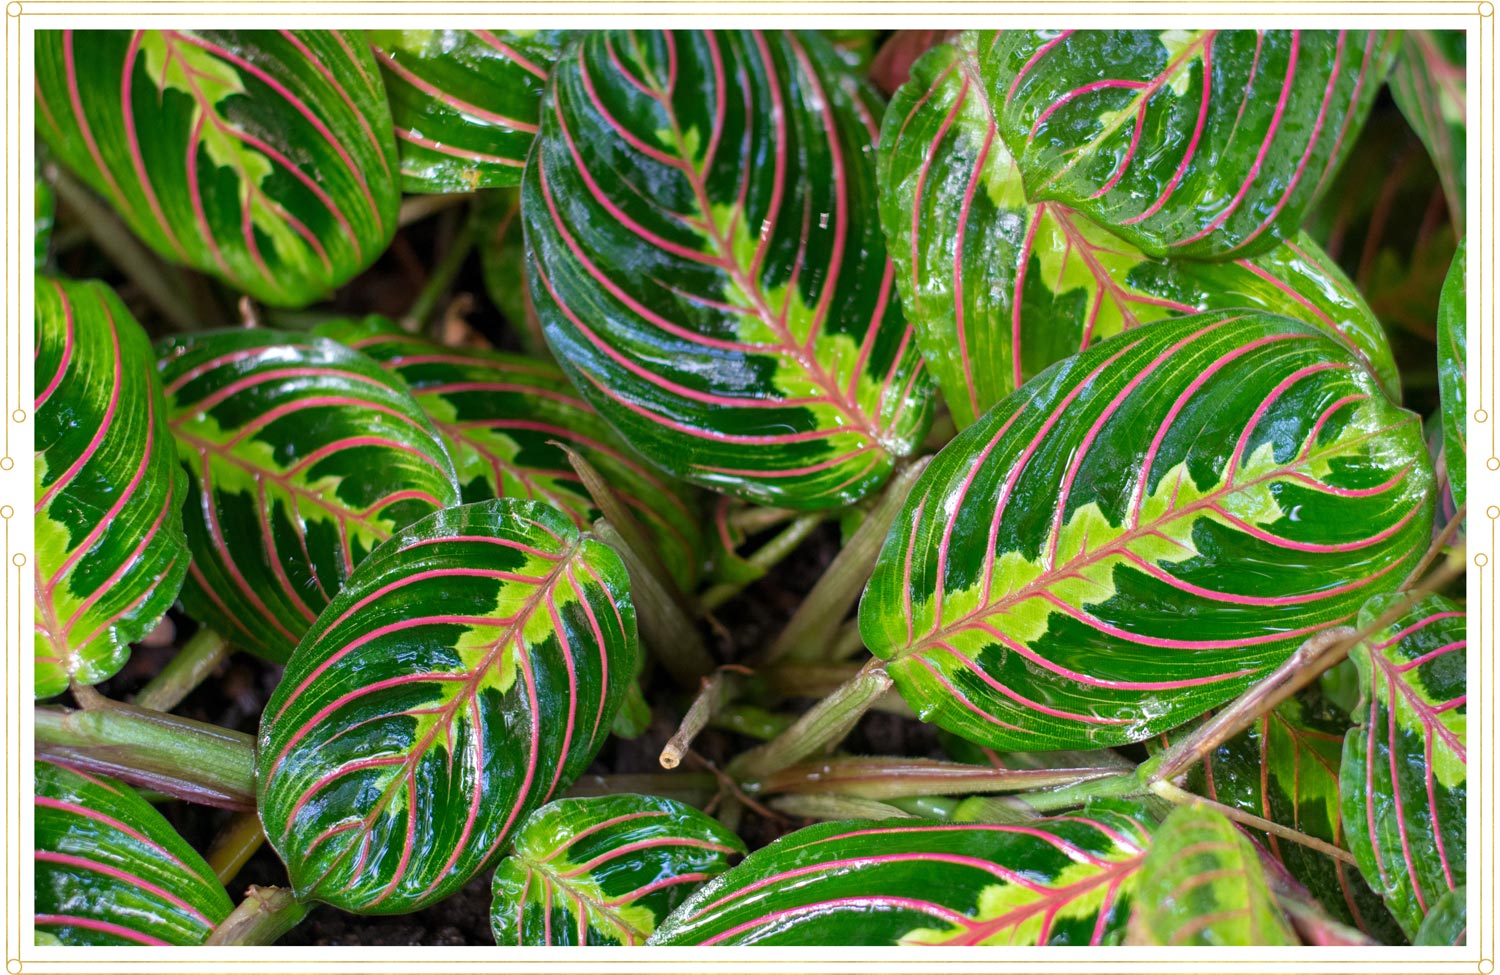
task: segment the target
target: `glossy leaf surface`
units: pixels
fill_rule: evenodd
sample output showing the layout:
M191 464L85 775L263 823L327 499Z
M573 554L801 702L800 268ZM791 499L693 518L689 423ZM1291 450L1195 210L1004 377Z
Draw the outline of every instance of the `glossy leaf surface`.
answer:
M258 804L268 839L284 859L296 893L360 913L400 913L431 904L457 890L499 856L517 823L582 773L604 741L636 665L639 647L625 568L611 549L577 531L564 514L545 504L503 499L443 510L398 533L359 567L298 648L262 719L258 753Z
M1461 242L1443 285L1437 316L1438 376L1441 397L1444 456L1454 503L1459 506L1466 502L1466 424L1468 419L1466 374L1467 318L1466 244Z
M408 334L386 320L373 317L362 321L342 320L319 327L319 333L339 340L375 359L399 376L441 433L454 463L464 503L507 497L544 501L567 513L580 530L587 530L601 514L571 466L561 444L580 452L597 468L647 531L680 588L689 592L696 583L703 547L698 514L688 491L639 458L580 396L559 368L551 363L516 355L473 350L457 351Z
M650 941L662 945L1082 945L1118 943L1123 934L1148 839L1144 811L1098 807L1081 814L1032 821L1025 826L965 824L924 825L905 820L832 822L809 827L778 839L700 890L669 918Z
M180 512L185 486L178 467L149 340L113 290L98 282L69 282L41 276L36 278L35 423L35 694L44 698L63 692L71 679L90 686L115 674L129 657L129 645L149 632L175 600L189 563Z
M1037 376L949 443L917 482L889 534L860 607L860 632L921 718L998 750L1086 749L1137 740L1184 722L1237 694L1323 626L1350 621L1371 592L1396 584L1425 549L1433 520L1432 478L1418 418L1393 406L1346 349L1310 326L1274 316L1211 313L1164 321L1107 340Z
M1130 929L1132 943L1162 946L1285 946L1299 943L1284 916L1279 911L1252 843L1222 814L1199 804L1176 807L1155 832L1140 874Z
M328 339L257 329L197 333L162 343L158 348L172 431L189 478L184 517L193 560L182 600L190 614L216 627L235 644L278 662L286 659L321 610L340 589L356 566L394 531L435 510L458 503L459 494L452 465L440 437L407 392L375 362Z
M543 110L542 128L522 188L534 302L553 352L587 399L647 458L686 480L759 502L799 508L841 507L874 491L918 444L930 419L930 384L901 311L875 210L874 142L879 108L825 39L810 32L604 32L591 33L557 62Z
M1467 886L1461 886L1446 893L1428 913L1413 940L1413 944L1419 946L1461 946L1467 944Z
M373 30L365 32L380 67L390 101L400 156L402 187L408 193L468 192L485 187L517 185L537 127L538 108L550 65L567 35L566 31Z
M38 131L63 163L110 203L141 239L168 259L215 274L260 301L281 307L307 304L347 281L374 261L394 235L399 197L398 172L390 115L377 68L359 33L334 31L202 31L40 30L36 46Z
M643 943L670 912L704 882L724 872L746 848L738 837L706 814L668 798L623 794L608 796L557 800L533 812L517 831L511 852L497 869L493 884L492 925L497 945L630 945Z
M1426 147L1442 182L1451 220L1459 235L1463 236L1466 218L1467 178L1467 130L1466 39L1464 30L1411 30L1406 32L1401 54L1390 73L1390 90L1403 115Z
M1215 308L1250 307L1298 318L1328 331L1362 356L1396 398L1400 382L1384 331L1352 284L1311 239L1300 233L1259 257L1222 262L1157 261L1064 203L1028 198L1018 165L1003 141L981 75L973 32L951 45L941 45L920 59L885 115L880 151L881 213L904 306L917 331L917 341L961 429L1046 366L1098 340L1158 319Z
M172 828L162 815L128 786L39 760L35 764L35 920L38 944L48 935L65 945L201 945L231 911L230 898L207 864Z
M1056 200L1117 231L1149 254L1220 258L1254 256L1293 234L1319 192L1350 150L1398 49L1398 31L1174 30L985 31L978 42L985 86L996 108L1001 136L1016 156L1032 199Z
M1452 602L1434 594L1349 652L1359 670L1363 700L1353 717L1355 726L1345 738L1341 777L1343 816L1349 825L1348 842L1368 883L1378 892L1408 935L1414 937L1424 918L1445 893L1466 883L1466 629L1464 612ZM1360 611L1361 629L1376 621L1399 597L1378 595Z

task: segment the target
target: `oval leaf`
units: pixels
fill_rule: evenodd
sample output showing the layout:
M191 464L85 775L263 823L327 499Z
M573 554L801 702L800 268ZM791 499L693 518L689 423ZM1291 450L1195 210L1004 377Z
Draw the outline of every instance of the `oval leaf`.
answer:
M1389 87L1399 108L1428 151L1444 189L1450 219L1459 237L1463 236L1466 217L1467 161L1466 118L1467 100L1466 71L1466 32L1458 30L1408 30L1405 34L1402 51L1390 73Z
M1370 592L1397 582L1423 551L1432 525L1431 472L1417 417L1393 406L1346 349L1310 326L1275 316L1212 313L1162 321L1105 341L1037 376L949 443L917 482L889 534L860 607L860 632L919 716L1000 751L1081 748L1120 745L1178 725L1233 696L1283 660L1312 632L1351 619Z
M1397 51L1399 32L1199 30L1129 31L983 31L979 44L985 87L996 109L1001 136L1016 156L1032 199L1057 200L1108 226L1152 256L1241 257L1263 252L1294 233L1317 195L1352 147Z
M129 657L129 644L148 634L175 600L189 565L180 512L186 484L178 467L148 338L112 290L100 282L69 282L38 276L35 289L37 344L35 360L35 499L36 565L35 696L48 697L64 691L71 679L90 686L114 675Z
M745 853L743 841L713 819L690 807L664 797L625 795L557 800L533 812L517 831L510 855L498 866L493 883L492 927L497 945L630 945L643 943L667 915L698 886L728 869L731 858Z
M568 31L372 30L365 33L382 70L398 142L403 190L412 193L471 192L477 188L519 185L525 158L537 130L538 108L549 68Z
M454 471L440 438L409 394L375 362L328 339L255 329L197 333L159 346L171 428L189 478L184 518L193 561L182 599L187 612L219 629L236 644L275 661L284 661L326 604L340 589L356 565L397 529L460 500Z
M813 34L778 32L600 32L590 33L556 64L544 107L541 130L522 187L533 300L554 353L584 395L645 457L683 479L758 502L801 508L841 507L873 492L920 441L930 420L930 385L894 294L893 274L875 214L874 137L878 109L825 39Z
M1399 376L1383 330L1350 281L1304 233L1258 257L1224 262L1158 261L1065 204L1028 198L1017 163L1003 142L981 77L973 32L924 55L886 113L880 148L881 213L906 313L914 324L919 345L961 429L1046 366L1103 338L1160 318L1216 308L1251 307L1297 318L1328 331L1362 356L1398 400Z
M377 68L358 33L334 31L196 31L44 30L36 36L37 129L61 161L113 205L137 235L165 258L214 274L266 304L288 306L307 305L373 263L394 235L399 197L391 118Z
M1341 773L1343 814L1349 825L1349 844L1369 885L1384 896L1387 906L1409 936L1415 936L1427 914L1444 894L1466 883L1466 628L1464 611L1443 596L1430 595L1349 652L1359 671L1363 701L1353 716L1355 726L1345 738ZM1372 598L1360 612L1359 628L1369 627L1402 596L1389 595Z
M1442 287L1437 316L1438 374L1442 409L1443 453L1455 506L1466 503L1466 425L1467 421L1466 374L1467 315L1466 242L1461 241Z
M39 760L35 764L35 920L38 944L48 937L64 945L200 945L231 912L230 898L207 864L172 828L165 818L128 786Z
M343 342L378 361L401 378L442 435L455 465L464 503L508 496L547 502L568 514L581 530L587 530L600 515L560 443L580 452L600 471L646 529L681 590L692 591L704 554L698 513L683 488L640 460L582 398L556 365L521 356L477 350L456 351L404 332L388 320L372 317L362 321L342 320L319 326L317 332Z
M1198 804L1176 807L1156 831L1139 876L1130 928L1131 943L1158 946L1286 946L1299 944L1286 918L1278 909L1253 845L1220 813Z
M1093 808L1087 813L1032 821L1025 825L919 825L907 820L833 822L813 826L780 838L699 891L667 919L649 943L663 945L1080 945L1117 943L1122 937L1147 839L1144 811Z
M637 664L637 633L625 568L611 549L576 530L564 514L545 504L503 499L441 511L397 534L361 565L299 646L263 716L258 751L258 803L268 839L285 861L296 893L360 913L401 913L433 903L461 887L499 855L517 822L579 776L602 744Z

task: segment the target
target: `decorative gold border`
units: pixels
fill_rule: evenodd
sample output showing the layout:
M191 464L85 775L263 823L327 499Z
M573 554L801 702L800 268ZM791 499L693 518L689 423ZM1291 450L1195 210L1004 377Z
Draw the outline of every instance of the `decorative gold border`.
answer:
M4 230L3 327L0 331L0 525L3 529L3 587L0 591L0 637L4 643L4 756L0 795L0 893L7 973L109 971L149 972L351 970L367 975L389 972L615 970L640 971L926 971L1100 971L1294 970L1494 973L1496 926L1496 681L1494 624L1497 571L1489 567L1500 519L1500 432L1496 421L1500 352L1495 325L1495 8L1491 0L1148 0L934 0L548 0L545 10L513 0L447 0L426 4L403 0L211 0L9 0L5 7L1 117L6 148L0 209ZM1486 503L1487 540L1476 514L1468 544L1476 568L1467 582L1476 635L1470 741L1482 743L1470 765L1471 867L1470 943L1467 949L1388 949L1331 954L1330 948L1283 951L1240 949L1223 959L1213 952L1156 952L1143 949L913 949L904 957L867 949L685 951L647 948L630 954L610 949L447 949L434 961L431 949L209 949L44 951L44 960L26 939L30 933L25 868L30 861L29 806L31 728L24 631L29 615L31 522L13 518L34 487L15 457L31 439L24 358L33 255L25 186L31 173L31 133L21 128L27 114L23 15L121 23L119 18L260 17L342 26L377 15L432 26L434 18L490 15L555 19L675 21L707 16L736 22L797 19L807 27L877 21L871 26L919 26L967 23L1019 15L1033 22L1097 17L1105 26L1193 14L1241 17L1236 26L1264 26L1267 18L1334 16L1346 21L1473 16L1478 58L1470 58L1471 146L1480 166L1470 165L1471 199L1470 267L1479 271L1479 287L1470 289L1471 396L1479 406L1472 414L1473 427L1488 428L1489 457L1468 464L1469 493L1474 510Z

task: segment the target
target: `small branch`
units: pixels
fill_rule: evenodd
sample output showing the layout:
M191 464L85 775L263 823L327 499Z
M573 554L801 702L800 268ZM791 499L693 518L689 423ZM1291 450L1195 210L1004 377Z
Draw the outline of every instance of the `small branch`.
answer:
M206 941L206 945L233 945L248 946L273 944L303 920L308 912L308 907L297 900L291 892L282 888L250 886L242 903L223 921Z
M729 767L730 774L739 781L759 781L782 769L830 749L843 740L872 705L893 686L893 681L877 661L873 660L845 684L821 700L805 713L785 732L771 741L739 756Z
M189 639L175 657L136 695L133 703L140 708L165 712L171 711L229 658L233 651L225 638L210 627L203 627Z
M703 678L700 690L684 716L677 732L668 740L659 756L659 762L662 767L669 770L677 767L690 748L693 741L723 705L737 695L741 675L721 668L708 677Z
M828 516L826 512L812 512L799 516L746 560L749 564L763 571L767 571L797 548ZM743 591L753 579L742 582L724 583L711 587L700 596L698 602L700 615L711 612Z
M402 200L398 214L397 227L403 228L449 208L463 203L471 199L471 194L457 193L455 194L437 194L409 196Z
M1202 804L1219 812L1229 819L1241 825L1266 832L1326 855L1357 868L1357 861L1350 852L1321 840L1269 820L1184 790L1166 781L1156 781L1149 786L1152 792L1178 805L1196 803Z
M1458 507L1454 515L1435 538L1418 564L1406 578L1398 591L1406 591L1416 583L1457 534L1466 520L1466 502Z
M821 698L837 690L860 672L862 665L851 663L808 664L786 663L758 671L755 676L775 696L788 697ZM872 709L914 719L915 713L898 693L890 692L873 702Z
M221 884L228 886L247 861L265 842L263 827L256 811L236 813L214 839L205 858Z

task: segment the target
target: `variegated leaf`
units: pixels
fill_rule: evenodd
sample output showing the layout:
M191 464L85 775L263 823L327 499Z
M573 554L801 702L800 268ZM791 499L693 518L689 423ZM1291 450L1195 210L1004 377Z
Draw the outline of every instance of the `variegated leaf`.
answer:
M1079 814L1035 820L1023 826L966 824L923 824L909 820L831 822L810 827L778 839L697 892L668 918L649 943L661 945L771 945L775 946L882 945L1092 945L1118 943L1123 934L1149 837L1144 809L1099 805Z
M1367 596L1398 582L1425 549L1433 518L1432 476L1417 417L1393 406L1347 350L1319 330L1290 319L1245 313L1208 313L1163 321L1113 337L1041 373L948 443L914 487L887 538L859 610L860 631L909 704L926 720L998 750L1086 749L1134 741L1176 726L1229 699L1285 659L1309 634L1352 619Z
M1176 807L1157 829L1141 870L1129 929L1131 943L1160 946L1282 946L1298 944L1286 918L1277 907L1254 847L1223 814L1199 804Z
M395 145L386 97L373 59L358 33L314 30L96 30L39 30L36 47L36 127L60 160L111 204L140 238L167 259L212 273L269 305L298 306L315 300L372 264L394 235L399 197Z
M383 74L398 142L403 190L413 193L469 192L479 188L517 185L537 127L538 107L549 69L568 33L564 31L418 30L373 30L365 32Z
M533 812L518 829L509 855L497 868L493 883L492 927L497 945L640 945L676 906L701 884L729 869L731 859L745 853L744 843L736 835L702 812L665 797L624 794L557 800Z
M915 324L918 344L943 391L960 429L1042 369L1092 342L1157 319L1215 308L1251 307L1304 320L1329 332L1357 353L1399 400L1399 377L1383 330L1352 284L1311 239L1300 233L1256 258L1219 262L1156 260L1065 203L1028 197L1017 163L1004 143L980 71L975 32L925 54L885 115L880 152L881 214L907 316Z
M875 214L874 144L879 108L825 39L811 32L602 31L589 34L554 67L538 139L522 186L533 299L553 352L586 397L642 455L683 479L758 502L803 509L844 506L874 491L920 442L931 417L930 384L894 293L893 274Z
M1466 732L1466 631L1464 610L1445 598L1432 594L1349 652L1359 670L1362 700L1344 744L1341 778L1343 816L1349 825L1348 842L1368 883L1378 892L1408 935L1415 936L1429 910L1448 892L1466 884L1467 803ZM1385 594L1371 599L1360 612L1360 629L1370 626L1402 596Z
M57 945L200 945L231 912L230 898L202 857L177 834L162 815L127 785L40 760L35 763L35 925L38 945L46 938Z
M171 428L189 476L184 518L193 561L183 593L184 608L242 647L276 661L284 661L329 600L337 594L355 567L391 533L431 512L458 503L459 493L453 466L439 436L410 395L375 362L328 339L257 329L197 333L165 342L158 348Z
M537 502L501 499L439 511L397 534L361 564L297 649L262 718L258 752L258 804L268 840L282 857L298 895L361 913L401 913L434 903L461 887L500 856L517 823L582 773L602 745L635 669L639 647L625 568L611 549L577 530L562 512Z
M149 632L175 600L189 564L180 511L186 485L178 466L149 341L121 300L101 282L69 282L39 275L36 280L35 421L35 695L46 698L66 690L70 679L89 686L113 676L129 657L129 645Z
M1438 373L1442 410L1443 452L1454 503L1459 506L1466 503L1466 424L1468 419L1466 379L1467 315L1466 243L1461 241L1442 288L1437 317Z
M1406 30L1402 52L1391 71L1389 80L1390 90L1401 111L1428 151L1443 186L1450 218L1459 235L1463 236L1466 219L1467 161L1466 115L1467 103L1466 66L1466 32L1458 30Z
M601 514L566 457L563 445L580 452L597 468L647 531L681 590L690 592L696 584L704 548L695 501L683 488L638 458L584 401L555 364L516 355L472 350L459 352L406 333L387 320L373 317L361 321L339 320L320 326L317 331L363 352L399 376L444 437L466 503L501 497L527 498L546 502L567 513L580 530L587 530Z
M1017 158L1030 198L1064 203L1112 229L1152 256L1249 257L1292 235L1327 181L1349 152L1398 49L1400 32L1301 30L1166 30L985 31L978 40L983 80L998 119L1000 135Z

